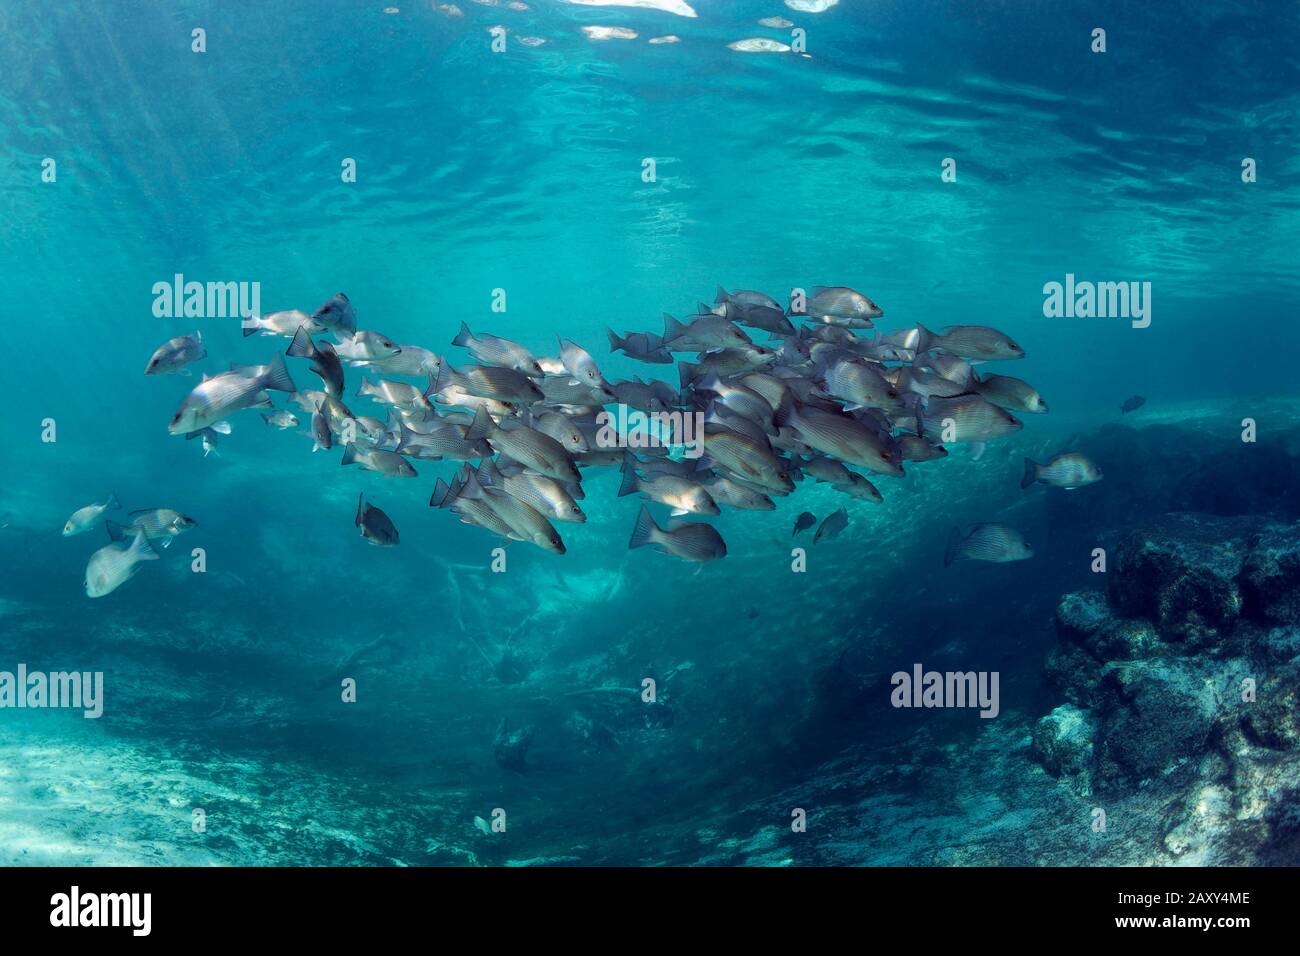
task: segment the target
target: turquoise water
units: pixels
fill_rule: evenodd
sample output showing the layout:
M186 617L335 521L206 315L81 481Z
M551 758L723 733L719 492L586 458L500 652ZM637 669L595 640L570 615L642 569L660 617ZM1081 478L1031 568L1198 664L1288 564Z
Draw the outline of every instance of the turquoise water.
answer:
M429 3L151 3L18 4L0 3L0 269L5 289L4 537L0 539L0 665L105 671L106 716L0 712L7 769L0 778L0 854L24 862L699 862L725 834L784 824L735 820L858 737L811 704L825 668L863 646L865 675L911 664L913 649L964 641L971 663L1037 658L1056 597L1085 573L1044 513L1025 517L1043 544L1035 563L940 578L948 526L1017 514L1019 460L1113 421L1132 393L1170 421L1223 414L1221 436L1258 400L1293 397L1300 212L1298 13L1280 4L964 4L846 0L818 14L795 12L775 0L694 4L698 14L529 0L524 10L463 0L455 17ZM725 286L786 297L792 287L850 284L885 309L880 329L991 323L1021 342L1028 358L997 369L1034 382L1053 409L976 463L964 450L880 482L884 505L850 501L808 481L773 513L728 513L719 521L730 555L702 571L626 544L637 509L607 473L587 480L586 525L566 526L563 558L513 544L504 576L485 570L496 539L426 507L435 477L451 477L451 464L420 463L413 482L361 473L240 411L213 458L165 428L194 379L143 376L144 362L164 339L201 328L209 355L199 370L266 362L286 340L242 337L236 320L156 318L152 287L178 273L197 281L258 281L264 310L312 309L344 289L362 327L469 362L450 342L462 322L554 356L558 334L587 346L609 379L677 374L607 353L605 329L657 331ZM175 507L200 526L107 600L84 597L84 564L103 532L60 538L68 514L114 491L127 508ZM1043 285L1078 278L1152 283L1152 323L1043 317ZM576 705L568 694L608 686L637 687L647 674L662 677L675 707L673 728L645 727L639 714ZM800 510L826 515L846 503L850 530L816 552L807 577L790 575L789 529ZM352 650L387 636L403 649L365 671L355 705L320 687ZM536 727L532 774L510 774L492 758L500 718ZM368 548L351 524L359 491L391 515L403 536L397 550ZM806 53L738 53L726 44L752 36L791 42L791 29L757 25L778 15L806 31ZM522 684L494 679L468 636L488 649L508 644L529 660ZM516 814L503 850L472 825L499 805ZM1043 692L1027 677L1006 710L1034 713ZM801 848L762 859L763 842L746 862L818 861ZM590 40L582 26L626 27L635 39ZM192 807L209 809L207 835L190 830ZM204 548L209 569L191 574L188 549ZM492 26L505 25L506 51L492 52ZM1096 26L1107 29L1107 52L1090 52ZM1245 157L1257 161L1257 182L1241 181ZM193 29L206 30L206 52L191 51ZM298 386L318 383L295 361Z

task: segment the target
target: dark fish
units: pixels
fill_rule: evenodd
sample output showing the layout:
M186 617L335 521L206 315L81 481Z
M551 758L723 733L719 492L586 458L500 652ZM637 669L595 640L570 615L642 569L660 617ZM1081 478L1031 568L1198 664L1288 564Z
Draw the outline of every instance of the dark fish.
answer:
M327 343L317 346L313 341L305 326L300 326L286 352L288 356L308 358L311 362L310 370L322 379L327 393L336 398L342 398L344 386L344 372L340 358L331 346Z
M803 512L797 518L793 529L792 536L796 536L802 531L813 526L816 522L816 516L810 512Z
M837 537L848 524L848 515L846 509L841 508L827 517L818 529L814 538L814 544L824 540L831 540Z
M1134 395L1124 401L1120 408L1122 414L1134 411L1146 404L1146 400L1143 396Z
M653 545L661 552L694 562L704 562L724 557L727 551L725 543L720 534L708 524L681 520L671 523L667 529L661 528L655 523L648 509L643 505L637 519L629 544L629 549L634 549L647 545Z
M966 559L1003 563L1024 560L1033 557L1034 551L1017 530L1006 525L995 523L983 523L974 525L967 534L963 535L959 528L954 527L950 534L943 563L947 567L956 561Z
M386 513L374 506L364 503L364 495L359 495L358 506L354 523L364 538L373 545L384 547L391 547L399 544L399 534L395 526Z
M347 296L340 291L329 299L312 314L311 319L317 326L333 332L341 338L351 338L357 329L355 312Z

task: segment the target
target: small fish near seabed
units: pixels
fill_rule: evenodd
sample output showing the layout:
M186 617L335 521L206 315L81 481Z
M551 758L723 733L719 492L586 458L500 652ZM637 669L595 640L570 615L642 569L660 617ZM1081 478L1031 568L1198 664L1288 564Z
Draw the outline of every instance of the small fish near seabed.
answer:
M1145 405L1147 400L1143 397L1138 395L1134 395L1125 400L1120 407L1121 414L1126 414L1130 412L1135 411Z
M1034 556L1034 549L1023 537L1019 531L1004 524L994 523L975 524L965 535L956 526L951 530L944 558L944 566L948 567L957 561L966 559L997 563L1005 563L1026 560Z
M1027 488L1036 483L1069 490L1080 488L1100 481L1104 477L1100 468L1084 455L1076 452L1068 452L1054 456L1047 464L1039 464L1029 458L1024 458L1024 470L1021 484L1021 488Z
M399 545L399 534L394 524L386 513L375 506L365 503L363 493L359 498L354 524L360 531L361 536L373 545L383 547L393 547Z
M148 536L142 528L136 530L128 543L114 541L97 550L88 561L84 583L87 596L91 598L103 597L111 593L133 577L142 563L159 559L158 555L150 545Z

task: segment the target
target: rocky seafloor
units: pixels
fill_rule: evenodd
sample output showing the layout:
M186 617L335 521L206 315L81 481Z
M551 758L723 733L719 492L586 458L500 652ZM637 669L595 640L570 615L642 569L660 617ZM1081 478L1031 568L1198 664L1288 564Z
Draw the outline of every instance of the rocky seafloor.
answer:
M932 555L904 552L904 533L875 571L871 544L841 577L808 584L799 626L762 629L770 608L754 597L695 608L697 628L672 627L682 611L620 604L665 566L626 564L617 572L542 579L561 598L541 603L536 584L488 599L490 583L463 574L454 584L458 629L483 635L478 616L494 612L515 622L518 668L489 668L464 637L448 637L444 597L437 629L413 628L407 618L361 635L320 623L345 617L343 604L298 629L284 624L311 611L232 578L230 590L144 610L62 619L36 590L51 576L41 545L30 546L0 605L2 659L54 668L95 665L111 677L111 705L99 722L53 711L0 714L0 864L723 865L1244 865L1300 863L1300 476L1295 408L1277 404L1268 438L1252 448L1239 442L1236 409L1192 408L1035 439L1054 448L1075 447L1102 463L1107 479L1090 493L1038 489L1005 497L1000 512L1041 543L1034 567L970 568L941 577ZM935 669L1000 669L1002 713L986 721L969 711L898 711L888 707L889 675L917 660ZM1031 447L1015 446L963 471L966 500L950 495L925 520L939 526L984 508ZM493 741L503 715L537 733L523 764L509 767ZM646 671L658 675L672 720L650 719L625 692ZM341 668L363 680L360 702L341 708L331 686ZM483 832L495 806L509 809L507 833ZM738 549L738 573L767 559ZM613 627L599 611L634 608ZM1106 550L1106 571L1093 571L1093 548ZM806 811L806 831L791 829L792 810ZM190 826L197 807L207 813L204 833ZM205 613L236 603L248 614ZM857 586L862 605L842 612Z

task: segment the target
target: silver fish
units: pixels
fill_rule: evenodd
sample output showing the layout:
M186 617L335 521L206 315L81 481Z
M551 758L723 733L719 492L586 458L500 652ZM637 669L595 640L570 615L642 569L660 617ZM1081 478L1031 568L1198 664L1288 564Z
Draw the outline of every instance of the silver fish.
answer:
M484 364L512 369L530 377L540 378L544 373L536 358L528 349L513 341L491 335L474 336L466 323L462 322L460 332L450 344L467 348L476 359Z
M65 524L61 535L65 537L75 536L91 529L105 511L115 509L120 509L121 505L115 495L111 493L103 504L92 504L81 508L74 512Z
M1024 458L1024 472L1021 482L1021 487L1026 488L1035 483L1040 483L1069 490L1076 489L1100 481L1104 477L1100 469L1088 457L1076 452L1067 452L1055 456L1045 464L1039 464L1028 458Z
M254 376L246 376L236 372L225 372L204 380L184 399L168 427L168 431L175 435L193 432L220 421L239 409L270 402L265 390L272 389L293 393L296 389L281 356L276 354L264 373Z
M87 564L84 583L87 597L94 598L106 596L134 576L141 563L158 559L158 554L151 548L147 535L140 529L134 535L129 545L118 542L113 542L97 550L90 558Z
M700 484L687 478L664 474L642 479L637 473L635 458L629 454L625 459L622 482L618 493L618 497L640 492L645 499L668 505L673 516L692 514L716 515L721 512L710 493Z
M363 470L371 471L391 477L418 477L415 468L401 455L395 452L379 448L363 448L355 442L346 444L341 464L345 466L355 463L360 465Z
M709 524L683 521L675 522L665 529L656 524L647 507L642 505L629 544L629 550L652 544L661 552L692 562L704 562L725 557L727 550L725 542L719 533Z
M176 336L164 343L156 349L147 363L145 371L145 375L170 374L189 374L185 366L206 357L207 353L202 341L201 331L196 331L191 335Z

